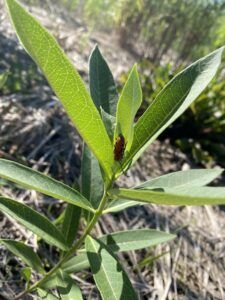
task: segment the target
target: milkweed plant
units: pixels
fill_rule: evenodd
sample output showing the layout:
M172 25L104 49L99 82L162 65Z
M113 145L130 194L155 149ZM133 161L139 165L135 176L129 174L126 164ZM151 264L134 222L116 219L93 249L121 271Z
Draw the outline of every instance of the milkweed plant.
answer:
M131 188L116 188L115 183L122 173L128 170L144 151L174 120L178 118L199 95L213 78L220 64L223 47L198 60L178 74L164 87L140 118L135 123L135 116L142 102L142 93L136 63L132 68L120 95L118 95L112 74L98 47L94 48L89 61L89 73L90 93L76 70L51 34L28 12L15 0L5 0L14 27L21 43L42 71L84 141L81 172L81 184L77 190L30 168L9 160L0 159L0 176L24 188L34 190L54 198L65 201L67 205L61 216L60 226L25 204L0 195L0 210L20 223L38 237L38 239L56 247L60 254L59 261L49 270L50 262L47 267L33 248L20 241L1 238L0 243L17 256L27 265L22 274L27 279L26 289L13 299L22 299L26 294L35 293L42 299L83 299L78 283L71 275L89 268L102 299L107 300L139 299L137 293L134 289L124 268L117 257L118 252L134 250L153 246L173 239L175 235L151 229L130 230L110 233L99 237L93 236L92 230L102 215L117 212L132 206L152 203L162 205L208 205L225 204L225 188L206 186L222 173L223 169L197 169L172 173L155 178ZM78 228L81 216L85 218L86 227L81 235L77 235ZM36 275L37 282L33 280L32 274Z

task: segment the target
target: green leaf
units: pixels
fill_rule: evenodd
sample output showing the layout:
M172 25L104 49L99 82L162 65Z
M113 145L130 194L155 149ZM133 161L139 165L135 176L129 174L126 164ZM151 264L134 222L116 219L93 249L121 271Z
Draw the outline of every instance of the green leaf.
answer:
M192 64L173 78L163 89L135 125L134 130L134 137L132 146L128 155L123 163L123 167L136 161L141 154L172 122L176 120L201 93L212 79L215 75L221 61L221 57L224 47L222 47Z
M175 238L175 235L151 229L140 229L138 230L132 230L117 232L110 234L101 236L98 240L102 242L113 252L119 252L135 250L142 249L147 247L151 247L170 240ZM67 261L62 267L65 272L70 273L78 272L89 267L88 259L85 252L81 252L81 253Z
M142 92L138 74L137 69L137 65L135 64L132 69L127 80L120 96L117 108L116 121L116 126L115 139L121 134L122 134L127 144L126 149L128 152L132 143L133 138L134 124L134 119L137 112L141 104L142 100Z
M48 243L52 244L58 247L63 250L67 250L68 248L64 238L60 231L46 218L26 205L8 198L0 197L0 210L13 218L18 221L29 230L42 238Z
M46 273L45 272L42 266L40 259L30 246L28 246L21 242L7 239L0 239L0 244L4 245L5 247L15 255L21 258L21 260L33 269L42 274ZM1 202L1 198L0 196L0 200Z
M135 250L142 249L148 247L150 247L166 242L175 238L175 235L166 233L151 229L141 229L139 230L135 230L116 232L115 233L101 236L99 239L102 242L113 252L119 252ZM76 273L88 268L90 267L86 252L81 252L76 256L70 259L65 263L62 266L63 271L67 273ZM54 286L53 279L52 276L46 284L50 287Z
M32 270L31 268L27 267L23 269L22 268L21 274L22 276L29 285L29 283L31 278Z
M134 189L114 189L110 191L111 197L130 199L140 201L140 202L151 203L162 205L212 205L225 204L225 188L223 187L180 187L176 188L157 188L152 190L148 189L132 190Z
M219 176L223 171L223 169L192 169L194 170L181 171L170 173L150 180L134 188L137 189L146 189L172 187L170 188L176 187L180 187L184 186L189 187L200 186L205 185L209 183ZM113 213L118 212L127 208L139 205L143 205L146 203L125 199L118 199L110 202L106 208L102 213Z
M83 150L82 160L81 175L81 187L82 195L83 195L90 201L91 205L95 208L97 208L101 199L103 194L104 186L102 175L98 162L95 157L85 144Z
M20 5L14 0L6 0L11 18L19 38L24 47L43 72L54 91L62 103L69 116L75 125L81 136L91 149L97 158L107 176L110 177L112 173L111 168L113 164L113 154L112 145L98 111L95 106L81 78L52 35L45 30L39 22Z
M181 187L183 186L187 188L190 187L194 187L203 186L208 184L215 179L220 175L221 175L224 170L222 169L194 169L192 170L180 171L171 173L155 178L152 179L136 187L138 189L144 189L161 188L159 187L166 188Z
M67 273L76 273L84 269L87 269L89 266L89 264L86 253L82 253L84 252L81 253L74 257L69 260L62 265L62 269Z
M80 218L81 214L81 208L75 206L70 204L68 204L65 210L65 215L63 220L62 229L62 233L65 239L67 244L71 247L76 237L79 225Z
M114 135L116 123L116 117L113 116L107 113L101 108L101 113L102 119L106 129L111 141L113 142L114 138Z
M57 285L57 289L59 293L62 300L82 300L83 298L81 292L79 288L75 283L73 279L67 274L61 270L59 270L57 279L58 281Z
M111 252L102 242L95 240L91 237L87 235L85 242L85 246L87 253L88 258L96 285L101 294L103 300L112 300L127 299L134 300L138 299L126 273L125 272L115 256Z
M89 65L90 83L90 90L92 98L95 104L99 111L101 107L106 113L112 116L116 116L116 109L117 105L118 97L116 86L111 72L107 63L103 57L97 45L96 45L90 57Z
M4 159L0 159L0 177L9 180L18 184L25 188L35 190L42 193L55 198L63 200L74 205L76 205L88 210L93 210L88 200L83 197L80 193L68 186L39 172L33 170L20 164L10 161Z
M125 199L117 199L109 202L108 205L103 212L103 214L110 213L115 213L130 207L141 205L144 205L144 203L140 203L136 201Z
M104 235L99 238L100 241L107 245L107 246L110 250L114 252L123 251L128 251L151 247L170 240L175 238L176 236L174 235L159 231L151 229L141 229L137 230L130 230L112 233L113 234Z

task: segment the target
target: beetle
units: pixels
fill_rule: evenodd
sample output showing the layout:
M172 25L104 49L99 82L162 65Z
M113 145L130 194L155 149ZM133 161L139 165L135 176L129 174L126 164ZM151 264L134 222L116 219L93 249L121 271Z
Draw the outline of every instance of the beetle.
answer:
M124 136L121 134L120 133L116 139L114 146L114 160L117 161L121 161L123 159L124 153L126 147L125 140Z

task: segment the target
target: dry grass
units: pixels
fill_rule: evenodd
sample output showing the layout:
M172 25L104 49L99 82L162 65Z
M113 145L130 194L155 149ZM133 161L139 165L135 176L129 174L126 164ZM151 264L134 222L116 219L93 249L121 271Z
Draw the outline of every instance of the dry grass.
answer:
M170 207L150 205L130 208L121 213L103 216L96 227L95 231L97 235L132 228L155 228L178 234L173 242L150 249L120 255L134 285L140 293L140 299L225 299L225 261L224 257L225 213L222 207ZM79 179L80 167L81 141L76 132L69 122L59 103L42 79L32 85L27 93L23 92L5 95L0 95L0 157L16 160L49 174L69 184ZM129 54L125 53L114 44L116 51L110 50L114 53L122 53L120 57L110 55L107 45L107 38L102 32L87 38L84 53L79 49L80 45L71 50L76 41L85 30L80 24L74 29L72 24L68 24L59 17L54 24L48 16L40 10L35 8L35 12L42 20L58 37L69 54L78 65L80 71L85 74L86 70L83 66L87 66L87 57L90 49L96 41L100 43L116 74L121 73L121 65L125 70L133 64L128 60ZM122 176L119 184L125 186L131 186L149 178L173 171L190 168L192 164L185 155L178 150L170 146L169 141L161 142L156 141L150 148L139 162L128 172L128 176ZM25 191L8 184L1 187L1 193L26 203L43 213L53 221L63 209L63 204L32 191ZM0 247L0 294L13 298L14 293L19 291L24 285L20 277L20 270L24 265L4 249ZM3 1L0 0L0 40L2 47L0 51L0 59L8 53L10 57L17 53L21 59L24 59L23 66L31 63L16 42L7 18L1 7ZM36 249L37 245L36 237L9 218L0 214L1 237L12 238L25 241ZM99 299L89 272L85 271L74 276L82 289L86 299ZM40 255L49 259L53 265L58 258L54 248L41 246ZM149 263L142 267L138 263L145 258L149 258ZM160 258L154 259L163 254ZM7 63L10 64L10 58Z

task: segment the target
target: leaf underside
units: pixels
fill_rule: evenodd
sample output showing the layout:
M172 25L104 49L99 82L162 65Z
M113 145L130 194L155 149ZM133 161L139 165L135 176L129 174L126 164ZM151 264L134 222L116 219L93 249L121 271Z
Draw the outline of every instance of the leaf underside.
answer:
M113 163L113 153L111 143L99 113L94 104L82 80L72 64L66 56L52 35L46 31L36 19L30 14L15 0L6 0L11 18L19 38L24 47L44 73L53 90L61 101L66 111L82 137L94 153L102 167L108 177L112 175L111 167Z

